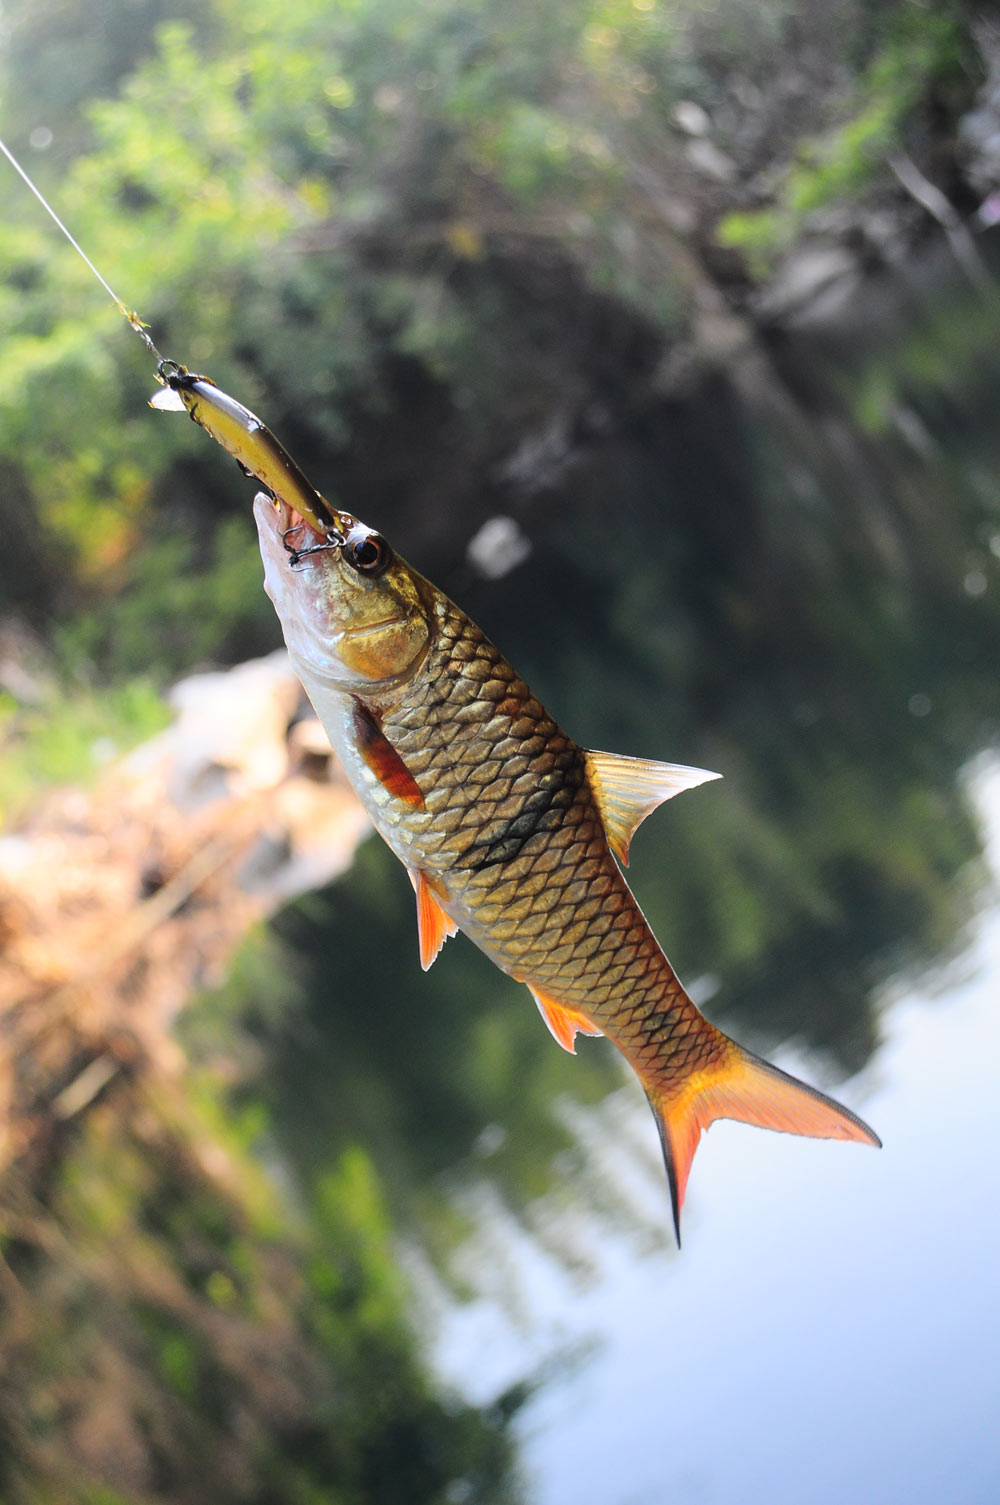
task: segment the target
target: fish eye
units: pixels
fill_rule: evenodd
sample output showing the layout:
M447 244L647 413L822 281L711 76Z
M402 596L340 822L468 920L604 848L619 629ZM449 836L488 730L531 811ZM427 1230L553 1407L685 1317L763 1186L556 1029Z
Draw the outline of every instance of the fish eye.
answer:
M392 551L385 539L377 533L361 528L352 531L348 536L343 547L343 554L349 564L358 571L370 577L378 576L386 569L392 558Z

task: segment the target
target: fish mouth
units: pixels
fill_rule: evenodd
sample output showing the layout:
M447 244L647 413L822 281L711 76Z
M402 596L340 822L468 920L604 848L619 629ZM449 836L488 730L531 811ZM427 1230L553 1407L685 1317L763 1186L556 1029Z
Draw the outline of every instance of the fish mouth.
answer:
M301 550L323 544L324 539L288 502L269 491L258 491L254 498L253 509L265 571L265 587L277 606L279 596L282 600L291 599L288 595L292 573L287 567L293 559L296 547Z
M265 560L270 558L274 567L280 570L282 565L296 566L304 557L319 551L325 552L339 542L337 534L320 528L283 497L270 491L260 491L254 498L254 515Z
M330 639L334 643L359 640L373 635L387 628L404 625L405 619L397 614L359 627L345 628L332 634Z
M262 492L257 494L255 501L265 515L270 512L272 525L283 541L290 539L293 534L299 533L298 545L309 547L326 541L326 535L297 511L291 504L282 497Z

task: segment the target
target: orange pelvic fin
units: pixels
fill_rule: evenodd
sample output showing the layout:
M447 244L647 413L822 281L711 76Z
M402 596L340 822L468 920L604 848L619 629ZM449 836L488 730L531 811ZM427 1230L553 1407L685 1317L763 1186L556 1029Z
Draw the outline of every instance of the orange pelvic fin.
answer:
M558 1043L570 1053L576 1054L575 1037L578 1032L590 1035L598 1035L602 1032L597 1028L580 1013L560 1003L532 984L527 984L547 1026Z
M456 934L459 928L445 912L424 873L419 870L409 871L416 892L419 949L421 967L426 972L438 955L446 939Z
M627 866L630 841L641 822L657 807L675 794L721 776L703 769L591 750L586 755L586 763L592 789L602 817L609 845L621 864Z
M394 796L414 808L423 808L424 800L420 788L398 753L385 736L375 714L359 699L355 696L353 716L354 730L361 755L380 783Z
M809 1137L862 1141L880 1147L881 1141L861 1119L837 1102L726 1039L727 1055L713 1067L693 1074L677 1091L661 1094L647 1086L647 1094L658 1125L670 1187L675 1230L680 1246L680 1219L690 1166L702 1132L718 1119L724 1118Z

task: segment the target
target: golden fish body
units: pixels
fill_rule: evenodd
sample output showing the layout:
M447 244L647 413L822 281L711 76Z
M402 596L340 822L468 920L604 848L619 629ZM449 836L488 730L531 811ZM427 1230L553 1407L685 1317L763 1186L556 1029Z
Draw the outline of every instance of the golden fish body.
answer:
M294 567L283 543L288 509L260 495L255 504L268 592L278 612L295 669L375 826L409 871L416 890L421 959L428 968L446 937L461 928L502 970L529 986L555 1037L570 1050L577 1030L608 1035L632 1066L646 1092L660 1128L677 1230L689 1166L702 1129L721 1116L800 1133L879 1143L872 1131L847 1109L746 1052L704 1019L688 997L646 922L621 872L631 834L647 812L676 791L716 776L700 770L584 751L563 733L508 663L462 610L396 556L380 537L354 522L369 558L359 564L350 547L330 547Z

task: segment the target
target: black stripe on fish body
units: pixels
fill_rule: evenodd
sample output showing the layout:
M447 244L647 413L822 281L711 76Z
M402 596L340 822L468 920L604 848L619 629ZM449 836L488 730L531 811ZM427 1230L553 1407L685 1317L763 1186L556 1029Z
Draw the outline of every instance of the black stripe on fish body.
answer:
M540 833L554 831L562 824L566 811L574 804L586 778L584 756L580 749L572 746L560 755L552 768L540 774L538 787L525 797L519 809L486 838L473 842L452 864L459 870L476 871L516 859L529 841Z

